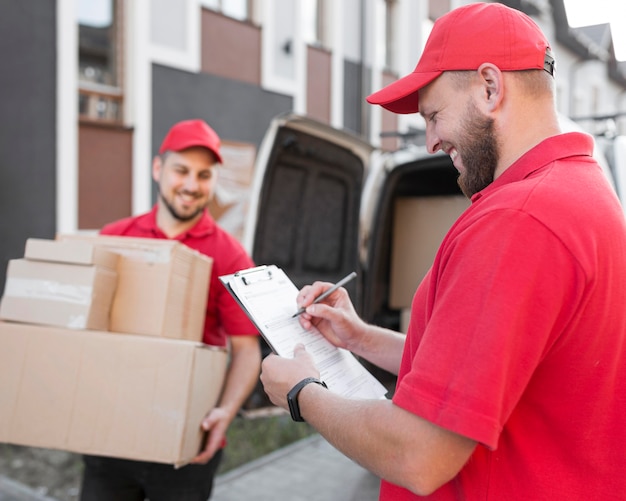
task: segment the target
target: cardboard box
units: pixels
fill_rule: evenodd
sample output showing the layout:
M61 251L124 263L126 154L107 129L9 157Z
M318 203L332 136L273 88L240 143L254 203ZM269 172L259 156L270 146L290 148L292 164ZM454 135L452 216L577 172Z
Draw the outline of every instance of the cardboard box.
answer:
M117 281L117 271L105 267L86 264L75 264L32 260L28 259L15 259L9 261L5 289L0 304L0 319L79 329L87 328L105 330L109 329L109 317Z
M86 241L76 240L61 241L44 239L29 238L26 243L24 257L31 260L50 261L55 262L102 266L113 270L117 269L119 255L100 247Z
M183 465L196 455L202 443L203 434L199 427L203 417L216 403L222 387L227 359L226 350L192 342L141 336L121 336L99 331L77 331L59 328L0 322L0 441L20 445L58 449L75 452Z
M446 196L416 197L401 197L396 200L392 239L390 289L389 306L400 309L411 306L412 298L419 284L432 264L437 251L446 233L465 209L469 206L470 202L466 197L459 195Z
M109 330L122 333L131 333L197 341L202 341L205 318L212 259L176 241L171 240L92 235L58 235L60 241L83 240L120 255L118 266L118 283L112 306Z

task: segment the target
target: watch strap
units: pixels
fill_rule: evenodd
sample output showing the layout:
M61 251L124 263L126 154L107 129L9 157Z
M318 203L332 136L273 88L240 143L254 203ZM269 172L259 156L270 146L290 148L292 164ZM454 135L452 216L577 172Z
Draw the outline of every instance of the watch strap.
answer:
M302 418L300 411L298 400L298 396L301 390L307 385L311 383L319 384L325 388L327 388L326 383L317 378L313 377L307 377L298 383L288 392L287 396L287 400L291 416L292 419L297 422L304 422L304 418Z

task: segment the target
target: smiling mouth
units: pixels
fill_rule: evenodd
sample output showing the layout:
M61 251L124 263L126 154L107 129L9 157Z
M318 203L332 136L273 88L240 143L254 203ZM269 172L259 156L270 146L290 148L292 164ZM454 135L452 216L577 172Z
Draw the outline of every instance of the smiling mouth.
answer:
M455 148L450 148L450 149L445 152L450 156L450 157L454 167L460 172L464 170L462 165L461 158L458 152Z
M459 159L459 154L456 148L452 147L451 148L446 151L446 152L450 157L453 163L456 167L456 161L458 157Z
M183 203L192 203L196 201L199 197L196 195L189 193L178 193L177 196Z

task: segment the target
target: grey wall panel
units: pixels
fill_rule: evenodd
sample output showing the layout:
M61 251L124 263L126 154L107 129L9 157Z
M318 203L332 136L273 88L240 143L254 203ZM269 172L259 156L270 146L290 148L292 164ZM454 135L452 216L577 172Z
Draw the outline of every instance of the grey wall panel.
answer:
M254 85L207 74L190 73L159 65L153 65L153 109L152 154L155 154L164 136L171 125L177 121L190 118L203 118L215 129L222 139L252 143L258 147L269 124L276 115L293 110L293 101L291 97L266 91Z
M25 240L29 237L52 238L55 232L55 210L56 206L55 187L56 138L55 127L56 99L56 0L3 0L0 17L0 58L2 65L0 76L0 181L0 290L4 290L7 260L23 256Z
M369 95L370 91L371 70L367 67L363 68L361 64L344 59L344 127L348 130L356 134L366 135L363 124L367 124L367 119L370 105L365 102L366 97Z

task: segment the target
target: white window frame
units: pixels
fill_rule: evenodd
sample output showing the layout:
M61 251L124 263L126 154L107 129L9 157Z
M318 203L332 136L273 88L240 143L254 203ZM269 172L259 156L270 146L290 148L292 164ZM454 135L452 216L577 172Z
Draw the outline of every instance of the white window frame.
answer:
M149 50L150 58L153 62L176 68L192 72L199 72L201 68L201 52L200 48L201 42L200 30L201 18L201 5L200 0L176 0L175 5L179 8L184 6L185 10L186 27L185 32L185 48L181 50L157 44L149 41ZM151 9L147 15L152 15Z
M261 84L264 89L292 96L294 100L293 110L298 113L304 113L306 109L306 68L307 60L306 45L302 37L302 31L296 22L301 23L300 2L294 2L294 25L293 36L291 40L291 55L294 61L294 79L285 78L275 74L274 70L276 57L275 34L275 0L265 0L262 7L262 17L263 21L262 40Z

